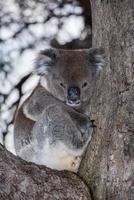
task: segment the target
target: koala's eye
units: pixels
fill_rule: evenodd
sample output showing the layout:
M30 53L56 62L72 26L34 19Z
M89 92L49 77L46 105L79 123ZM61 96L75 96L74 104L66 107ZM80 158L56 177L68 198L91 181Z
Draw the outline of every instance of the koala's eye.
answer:
M61 82L60 81L60 86L63 88L65 88L65 85Z
M82 88L87 87L88 83L86 82L84 82L82 86Z

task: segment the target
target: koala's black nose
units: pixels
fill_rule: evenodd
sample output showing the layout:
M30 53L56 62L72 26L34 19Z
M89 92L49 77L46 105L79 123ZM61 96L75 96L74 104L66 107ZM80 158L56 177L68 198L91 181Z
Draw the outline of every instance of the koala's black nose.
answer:
M74 105L79 104L80 104L80 89L77 87L69 87L68 90L68 103L71 104L76 104Z

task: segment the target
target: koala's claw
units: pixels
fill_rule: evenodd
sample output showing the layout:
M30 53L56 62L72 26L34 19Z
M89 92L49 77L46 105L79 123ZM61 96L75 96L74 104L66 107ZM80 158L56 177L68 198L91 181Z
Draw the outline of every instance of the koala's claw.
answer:
M81 156L78 156L74 157L74 159L71 164L71 168L72 170L71 171L77 172L81 161Z
M77 156L76 155L75 160L80 160L81 158L81 156Z

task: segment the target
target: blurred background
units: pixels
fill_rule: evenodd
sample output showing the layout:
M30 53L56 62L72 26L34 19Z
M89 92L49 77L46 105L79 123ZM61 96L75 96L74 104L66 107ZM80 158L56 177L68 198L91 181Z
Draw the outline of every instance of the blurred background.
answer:
M34 60L38 52L43 49L49 47L72 49L87 48L91 47L92 39L92 31L91 12L89 0L18 0L0 0L0 142L6 146L8 150L12 151L14 154L13 143L13 124L15 112L18 104L25 94L32 90L37 84L39 80L39 77L32 74Z

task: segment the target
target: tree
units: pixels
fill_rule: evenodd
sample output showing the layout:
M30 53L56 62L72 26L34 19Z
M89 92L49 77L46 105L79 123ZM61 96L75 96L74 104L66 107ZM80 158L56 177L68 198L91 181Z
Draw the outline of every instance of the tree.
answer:
M134 199L134 195L133 180L134 176L133 172L134 166L133 154L134 150L134 42L133 38L134 28L134 2L131 0L120 1L102 0L103 1L91 0L92 10L93 40L93 46L101 46L105 47L107 62L104 71L104 73L96 88L96 92L90 106L89 110L91 114L91 118L95 120L97 128L92 141L88 149L80 169L80 174L91 189L93 197L93 199L102 200L106 199L115 200L129 200Z
M93 46L105 46L107 62L101 77L98 81L93 99L89 106L89 111L92 119L95 120L96 128L94 135L83 160L78 175L82 177L82 181L77 176L67 172L59 172L43 167L28 163L17 158L9 153L2 147L0 149L0 172L1 176L0 191L0 198L3 199L31 199L37 199L37 194L40 199L82 199L86 199L90 200L90 193L92 200L130 200L134 199L133 182L133 176L132 172L133 168L133 155L134 112L134 81L134 49L133 35L134 29L134 5L132 0L112 0L91 0L93 35ZM87 186L83 184L83 181L87 184Z

